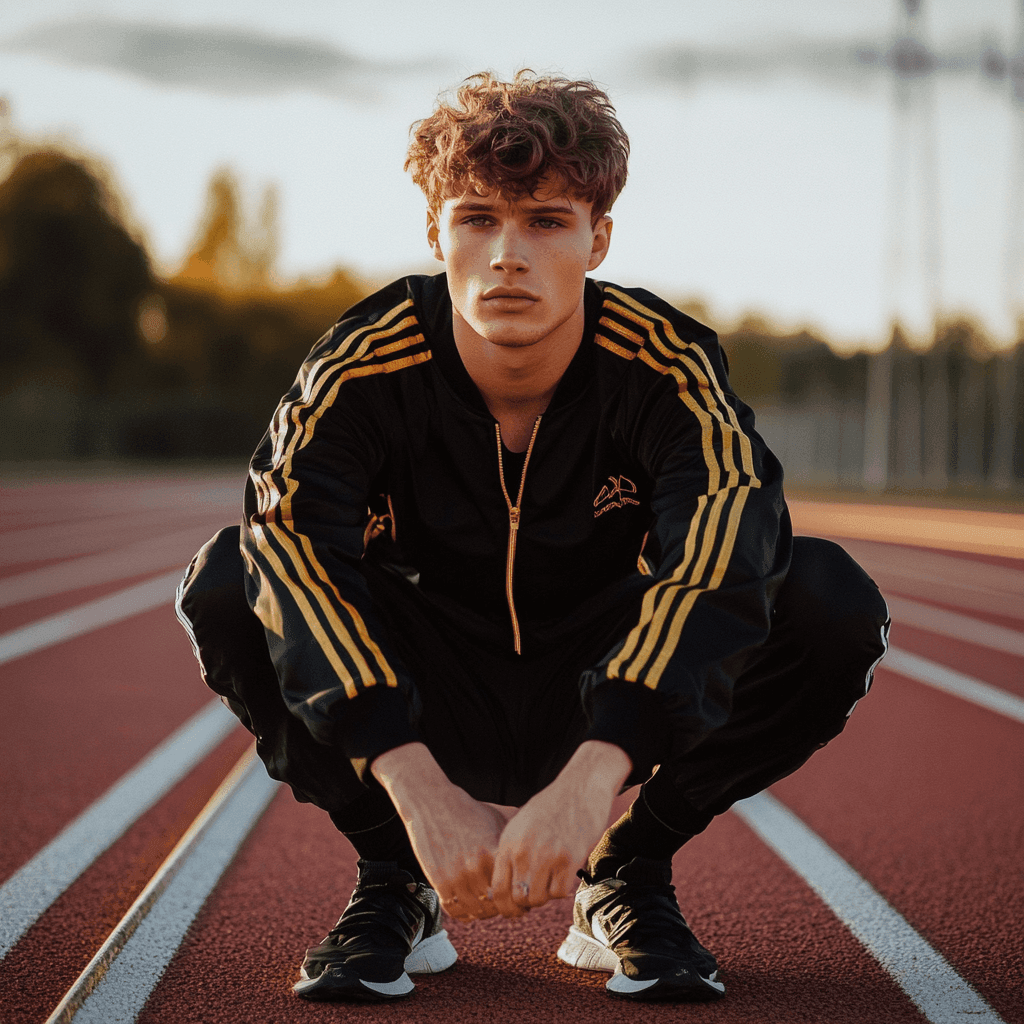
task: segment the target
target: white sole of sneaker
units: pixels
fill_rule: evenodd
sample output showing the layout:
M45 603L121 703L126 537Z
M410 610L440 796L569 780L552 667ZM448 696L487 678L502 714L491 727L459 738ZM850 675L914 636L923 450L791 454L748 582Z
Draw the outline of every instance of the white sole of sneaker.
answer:
M402 998L412 992L415 987L408 974L404 973L394 981L383 983L377 983L361 979L349 977L341 984L332 981L330 966L316 978L310 980L302 969L302 979L294 985L292 991L303 998L318 1000L370 1000ZM360 994L360 989L366 990L366 995Z
M293 986L293 992L304 998L347 999L368 1000L401 998L411 993L415 987L409 975L439 973L453 966L459 955L450 941L446 929L432 936L418 941L404 962L405 973L393 981L379 983L349 976L342 984L331 980L331 967L316 978L309 979L304 967L301 972L302 979ZM365 995L360 995L360 989L367 990ZM339 974L339 978L344 974L343 969Z
M574 925L558 950L557 957L570 966L585 970L596 970L613 974L606 984L608 990L617 995L634 996L655 986L660 979L637 981L622 974L619 959L611 949L581 931ZM708 977L697 975L708 988L708 993L711 998L725 993L725 985L716 980L717 974L716 970Z
M618 995L630 996L647 990L658 983L659 979L643 981L637 981L629 978L620 972L615 972L606 984L606 989ZM716 981L717 971L714 971L708 978L698 975L701 981L708 986L709 994L723 995L725 991L724 984Z
M442 930L436 934L417 943L405 960L405 970L411 974L429 974L442 972L453 966L459 955L450 941L446 930Z
M612 950L581 931L573 924L568 935L557 951L558 958L569 965L585 970L597 970L612 973L619 969L619 959Z

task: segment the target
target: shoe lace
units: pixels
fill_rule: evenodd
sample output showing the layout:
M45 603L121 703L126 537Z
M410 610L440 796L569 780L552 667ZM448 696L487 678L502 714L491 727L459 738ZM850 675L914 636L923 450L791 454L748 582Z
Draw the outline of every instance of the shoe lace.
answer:
M692 935L675 898L675 887L670 884L652 884L632 882L617 887L596 905L593 912L600 915L600 920L612 948L618 945L670 948L690 944Z
M352 950L378 946L389 940L406 945L418 929L425 913L424 908L405 885L371 885L357 888L341 917L325 938L323 944L344 946Z

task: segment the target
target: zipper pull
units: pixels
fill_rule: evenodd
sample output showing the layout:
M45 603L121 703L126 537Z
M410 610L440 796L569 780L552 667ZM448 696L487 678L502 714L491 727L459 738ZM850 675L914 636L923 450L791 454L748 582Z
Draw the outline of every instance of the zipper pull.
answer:
M520 508L517 506L512 506L509 510L510 523L511 529L518 530L520 517Z

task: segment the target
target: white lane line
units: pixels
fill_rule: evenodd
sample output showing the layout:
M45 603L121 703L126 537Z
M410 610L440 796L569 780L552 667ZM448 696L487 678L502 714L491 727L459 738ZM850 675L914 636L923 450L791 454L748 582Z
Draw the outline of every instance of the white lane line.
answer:
M47 1024L66 1024L72 1020L109 1024L114 1021L134 1021L168 965L193 920L250 831L277 791L277 784L268 778L251 750L236 765L48 1019Z
M218 700L214 700L147 755L139 764L116 783L0 887L0 960L29 928L91 863L213 749L235 726L237 721Z
M88 519L78 507L74 509L75 519L66 518L50 525L38 525L39 515L32 517L33 526L4 531L0 536L0 566L44 560L82 556L110 548L112 538L138 538L181 529L185 523L194 526L205 524L210 534L227 523L239 521L238 502L218 508L197 506L179 496L174 503L154 510L126 512L124 506L117 509L117 514Z
M175 566L186 565L192 556L210 537L212 532L206 524L159 536L151 537L121 547L103 551L0 579L0 609L89 586L116 581Z
M787 808L766 792L735 804L733 809L793 870L803 878L902 989L931 1024L961 1024L967 1020L979 1024L1003 1024L1002 1019L923 937L861 876Z
M1014 655L1024 657L1024 633L958 613L897 596L887 596L886 601L896 621L908 625Z
M55 614L4 634L0 635L0 664L54 645L173 601L177 585L184 574L185 567L118 591L113 594L83 604L64 612Z
M1024 699L920 656L891 647L882 662L881 667L928 685L1020 722L1024 724Z

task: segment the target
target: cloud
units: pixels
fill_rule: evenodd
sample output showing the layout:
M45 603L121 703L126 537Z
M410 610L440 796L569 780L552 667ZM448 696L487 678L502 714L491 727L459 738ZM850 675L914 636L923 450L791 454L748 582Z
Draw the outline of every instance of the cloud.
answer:
M181 86L228 94L271 94L299 88L332 94L360 92L372 81L413 69L407 62L401 66L363 60L326 43L312 40L282 38L236 28L179 26L99 19L58 22L37 26L1 43L0 48L44 55L61 63L120 72L162 85Z
M982 39L962 43L954 49L939 52L906 38L889 41L880 39L845 40L769 40L757 45L717 48L670 45L637 56L634 66L651 81L691 86L708 80L759 81L771 77L793 75L840 84L855 85L868 82L883 74L898 73L908 77L929 73L974 74L998 80L1007 73L999 62L1006 60L992 42Z

